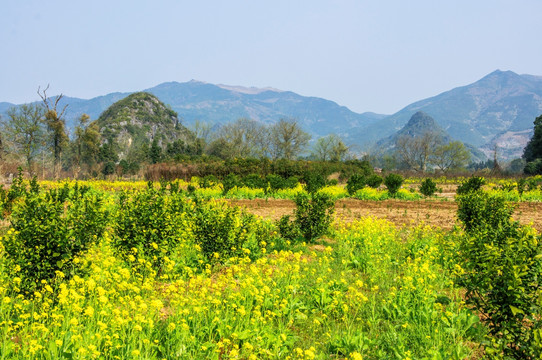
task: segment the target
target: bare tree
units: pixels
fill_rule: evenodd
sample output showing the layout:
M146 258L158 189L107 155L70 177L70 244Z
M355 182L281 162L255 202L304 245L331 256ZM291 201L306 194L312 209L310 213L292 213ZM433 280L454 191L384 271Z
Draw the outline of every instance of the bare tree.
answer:
M225 140L226 143L229 150L228 158L243 157L263 157L267 151L267 144L268 138L266 126L254 120L244 118L240 118L234 122L225 125L220 131L220 137Z
M11 153L23 157L25 161L29 171L32 171L33 164L35 159L43 149L43 142L45 133L44 124L44 108L36 104L25 104L20 106L10 108L7 113L7 120L3 125L5 134L9 140L9 149Z
M339 136L335 134L331 134L324 137L321 137L318 139L313 147L313 151L312 153L313 157L319 160L326 161L330 160L333 161L338 161L342 160L349 151L349 147L347 147Z
M195 120L193 124L190 128L190 129L194 134L196 138L203 139L206 144L209 140L209 135L210 137L212 127L209 123L203 122L199 120Z
M45 115L45 120L50 136L50 144L52 149L54 164L53 168L55 177L58 177L60 170L62 153L69 141L65 128L65 122L63 118L67 105L59 113L57 110L58 104L63 96L61 93L54 101L50 98L48 98L46 92L49 88L49 84L44 90L40 92L40 88L38 88L38 94L42 100L46 110Z
M270 152L273 158L282 158L290 160L294 159L299 156L306 147L310 139L310 135L301 129L296 120L292 119L282 119L270 128L270 141L271 147Z
M430 161L430 157L434 151L442 142L440 135L436 133L428 131L419 136L415 136L413 137L405 135L398 138L396 144L396 151L400 160L401 159L410 169L417 171L425 172Z

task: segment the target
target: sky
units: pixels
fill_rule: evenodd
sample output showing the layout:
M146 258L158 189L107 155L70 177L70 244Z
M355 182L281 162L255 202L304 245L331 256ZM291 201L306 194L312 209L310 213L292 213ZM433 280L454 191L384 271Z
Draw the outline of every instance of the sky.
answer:
M22 103L38 100L37 89L50 85L48 95L63 94L67 96L88 99L113 92L140 91L168 81L184 82L193 79L216 84L268 87L329 99L360 113L370 111L389 115L414 102L476 81L496 69L513 71L519 74L542 75L542 0L440 0L272 0L152 0L103 0L84 1L2 0L0 11L0 102Z

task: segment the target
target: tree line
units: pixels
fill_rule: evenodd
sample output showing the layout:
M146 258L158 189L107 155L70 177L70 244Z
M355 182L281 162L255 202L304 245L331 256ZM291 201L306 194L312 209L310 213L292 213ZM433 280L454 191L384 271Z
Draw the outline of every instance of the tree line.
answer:
M177 162L199 159L228 160L243 158L296 160L302 156L316 160L344 161L350 150L336 134L317 139L311 152L309 148L310 135L304 131L295 119L282 119L276 123L267 125L254 120L243 118L214 129L210 124L197 121L191 126L191 140L177 140L167 143L158 143L157 138L129 151L127 156L115 141L115 136L107 129L100 129L97 121L92 121L88 115L84 114L79 117L70 137L64 118L66 107L58 108L62 95L51 98L47 96L47 89L37 90L42 102L26 104L10 108L0 122L0 162L21 165L30 173L44 177L70 176L75 178L84 177L94 177L116 173L120 175L135 174L147 165L163 162Z
M37 91L42 101L38 103L26 104L11 108L1 120L0 137L0 160L4 163L13 163L24 166L30 173L44 177L95 177L112 174L125 175L141 174L141 170L149 165L167 162L171 163L188 162L223 161L246 158L294 161L300 159L328 162L339 162L356 158L351 149L337 134L331 134L317 139L310 145L311 136L304 130L295 119L284 119L272 124L265 124L245 117L219 127L196 120L190 128L190 140L177 140L167 143L158 143L157 139L151 140L125 155L115 142L114 137L107 129L100 129L98 123L85 114L81 115L70 138L64 119L66 107L58 108L62 95L50 99L46 88ZM432 169L445 173L470 166L473 171L480 166L498 166L496 158L483 164L469 164L471 157L470 152L461 141L446 141L439 134L429 131L417 136L402 136L396 139L394 151L371 156L367 154L362 155L362 159L386 170L412 170L423 173ZM542 115L535 120L534 136L526 147L522 160L513 160L514 168L521 169L526 163L525 174L542 174L542 152L540 148L542 133Z

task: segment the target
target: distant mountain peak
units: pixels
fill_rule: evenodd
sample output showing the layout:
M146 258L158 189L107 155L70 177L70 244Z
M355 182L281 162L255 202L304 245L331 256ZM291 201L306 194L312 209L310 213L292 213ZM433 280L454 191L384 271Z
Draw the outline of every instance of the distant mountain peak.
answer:
M267 91L278 92L284 92L283 90L275 89L277 88L267 87L263 88L253 87L235 86L222 84L217 84L217 86L223 89L239 93L253 95L259 94Z
M438 134L444 137L450 137L446 133L438 124L432 117L423 111L418 111L413 114L407 123L402 129L397 132L396 136L407 136L412 137L421 136L425 133L429 132Z

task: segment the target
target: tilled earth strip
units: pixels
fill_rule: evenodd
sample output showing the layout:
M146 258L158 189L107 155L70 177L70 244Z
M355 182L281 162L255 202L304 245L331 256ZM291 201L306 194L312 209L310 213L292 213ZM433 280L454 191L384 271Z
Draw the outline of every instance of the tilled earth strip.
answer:
M457 204L453 201L430 200L410 201L393 200L377 201L367 201L352 199L337 200L335 215L336 217L348 222L367 216L386 219L398 226L416 226L422 223L447 230L458 224L456 216ZM292 200L269 199L257 199L255 200L235 200L229 201L234 205L240 206L257 215L274 220L278 219L284 215L291 215L296 206ZM524 224L530 224L540 232L542 228L542 203L533 202L516 203L516 210L514 218Z

